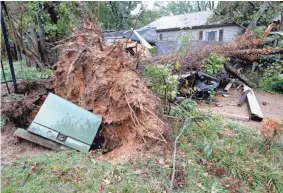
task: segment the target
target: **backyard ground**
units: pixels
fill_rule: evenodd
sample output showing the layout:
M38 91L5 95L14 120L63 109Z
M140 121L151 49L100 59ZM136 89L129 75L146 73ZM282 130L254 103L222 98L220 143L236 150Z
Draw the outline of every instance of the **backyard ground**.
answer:
M267 121L269 119L282 120L283 116L283 95L274 94L266 92L259 90L255 90L254 92L258 101L260 107L262 111L264 118L262 122L255 121L249 120L251 121L237 121L240 123L251 129L256 129L256 130L260 128L263 122ZM207 104L205 101L199 102L199 108L205 109L209 109L213 111L218 112L226 113L250 117L250 111L247 102L246 102L240 107L237 106L239 100L243 93L242 89L233 88L229 90L228 97L219 96L217 97L218 103L217 101L217 106L213 104Z

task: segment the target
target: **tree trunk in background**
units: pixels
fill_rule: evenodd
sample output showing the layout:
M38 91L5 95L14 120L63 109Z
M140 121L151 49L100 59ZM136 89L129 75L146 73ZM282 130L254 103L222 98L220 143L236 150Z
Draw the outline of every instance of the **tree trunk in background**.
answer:
M250 37L251 33L251 30L256 26L257 22L262 15L263 15L265 11L268 7L269 6L268 2L264 2L260 7L259 11L253 16L252 21L251 21L246 29L244 36L249 37Z
M48 54L46 48L45 37L44 32L44 28L43 24L41 20L41 13L39 9L36 16L37 16L38 27L39 41L39 51L41 55L42 60L46 63L49 64L48 59Z
M201 11L200 5L199 1L197 1L198 11Z

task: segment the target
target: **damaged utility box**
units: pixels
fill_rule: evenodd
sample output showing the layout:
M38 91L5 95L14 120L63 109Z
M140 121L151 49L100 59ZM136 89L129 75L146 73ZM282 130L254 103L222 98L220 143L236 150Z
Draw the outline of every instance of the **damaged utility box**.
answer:
M79 151L88 152L98 131L99 128L102 121L102 118L60 97L50 93L43 104L32 123L28 129L28 131L32 133L40 136L55 142Z

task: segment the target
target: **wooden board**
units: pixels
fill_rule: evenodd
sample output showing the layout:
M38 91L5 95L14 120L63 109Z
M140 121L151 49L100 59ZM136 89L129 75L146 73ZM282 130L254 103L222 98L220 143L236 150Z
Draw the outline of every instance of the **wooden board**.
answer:
M240 115L233 114L220 112L216 111L212 111L212 112L223 116L230 119L244 121L249 121L250 119L249 117ZM209 112L209 110L205 109L199 109L197 110Z
M248 92L247 97L249 107L251 114L251 119L259 121L262 121L263 119L263 115L258 102L257 101L256 97L252 89L246 85L244 85L244 92L245 92L249 90L251 91L249 92Z
M128 48L135 48L137 46L137 42L130 42L126 43L128 44L124 43L124 47ZM126 46L127 44L127 47Z
M23 139L27 140L40 145L46 147L55 151L71 150L71 149L67 147L49 140L34 134L29 132L28 131L24 129L19 128L14 132L14 136L16 136Z
M224 89L224 91L226 91L227 92L231 87L235 81L235 79L232 79L226 86Z

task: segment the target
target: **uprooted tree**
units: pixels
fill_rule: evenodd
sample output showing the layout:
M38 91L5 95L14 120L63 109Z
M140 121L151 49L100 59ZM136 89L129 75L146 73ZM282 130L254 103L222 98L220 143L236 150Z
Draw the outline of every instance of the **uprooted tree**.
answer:
M137 137L145 141L150 138L166 142L163 136L163 130L162 121L156 117L157 109L156 97L153 96L141 79L136 70L136 63L133 58L126 53L122 44L107 46L102 43L101 31L94 22L90 22L89 20L85 20L83 25L80 29L76 29L71 37L61 41L62 52L62 56L55 66L54 87L56 94L86 109L103 117L103 128L102 133L106 141L106 147L111 150L128 141Z

